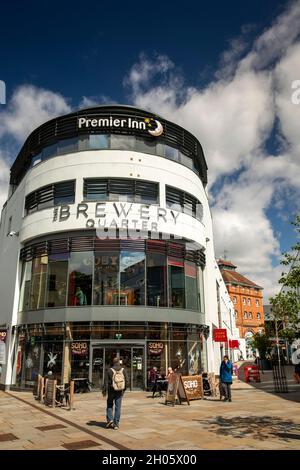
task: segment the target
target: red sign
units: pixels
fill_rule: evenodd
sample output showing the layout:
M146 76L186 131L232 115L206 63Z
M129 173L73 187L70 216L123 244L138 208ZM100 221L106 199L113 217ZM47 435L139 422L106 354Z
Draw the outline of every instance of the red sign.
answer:
M232 349L239 349L239 344L238 340L229 340L229 348Z
M227 330L225 329L214 329L213 332L213 338L215 342L227 342Z

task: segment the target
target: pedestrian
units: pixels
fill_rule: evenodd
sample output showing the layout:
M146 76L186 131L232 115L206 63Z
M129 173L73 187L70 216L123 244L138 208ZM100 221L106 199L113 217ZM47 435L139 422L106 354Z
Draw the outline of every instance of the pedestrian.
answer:
M296 364L295 366L295 370L293 376L296 383L300 384L300 364Z
M102 391L103 398L107 395L106 424L106 428L113 428L114 430L118 430L121 416L121 409L122 399L124 395L126 389L129 383L127 373L124 367L121 366L119 358L115 357L111 368L107 369L103 386Z
M231 393L232 376L233 372L233 366L227 355L225 355L221 364L220 369L220 381L222 385L224 397L224 401L227 401L232 402Z
M152 398L154 398L157 387L157 383L158 373L157 366L156 368L155 366L151 368L148 373L148 382L149 390L152 391Z
M174 374L174 372L172 368L173 367L168 367L167 378L168 382L170 379L172 374Z

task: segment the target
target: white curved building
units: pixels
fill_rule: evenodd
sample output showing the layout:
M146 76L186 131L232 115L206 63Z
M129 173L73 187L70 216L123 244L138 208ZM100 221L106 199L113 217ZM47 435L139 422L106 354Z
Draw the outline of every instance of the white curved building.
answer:
M122 357L130 372L132 390L147 387L147 371L154 365L165 372L168 366L177 367L185 374L193 374L203 371L218 371L221 355L226 349L220 350L220 343L213 343L213 328L227 328L228 339L235 337L234 310L215 261L211 216L206 193L207 167L201 146L196 138L184 129L149 112L128 106L112 105L86 109L51 120L33 131L24 144L11 169L10 194L2 213L0 232L1 239L0 328L6 332L5 357L2 353L1 386L32 387L36 373L46 373L50 368L63 383L72 378L87 378L97 386L101 385L105 368L116 354Z

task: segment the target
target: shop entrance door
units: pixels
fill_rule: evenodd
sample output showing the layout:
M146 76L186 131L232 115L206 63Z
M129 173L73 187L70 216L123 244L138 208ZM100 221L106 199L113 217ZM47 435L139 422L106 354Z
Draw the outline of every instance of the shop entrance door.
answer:
M106 370L111 367L114 357L117 357L122 360L127 372L129 380L129 390L144 390L146 382L144 346L130 345L125 344L121 346L119 345L107 345L101 347L99 343L91 346L91 355L89 379L92 383L94 389L101 389L103 385Z

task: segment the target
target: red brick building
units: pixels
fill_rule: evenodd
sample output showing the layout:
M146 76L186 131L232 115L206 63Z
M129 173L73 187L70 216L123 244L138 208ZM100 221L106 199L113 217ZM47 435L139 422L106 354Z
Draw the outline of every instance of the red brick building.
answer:
M262 287L251 281L241 274L236 271L236 266L229 261L220 259L218 263L221 272L229 294L234 305L235 311L236 325L239 329L240 337L245 338L250 337L257 332L264 329L264 319Z

